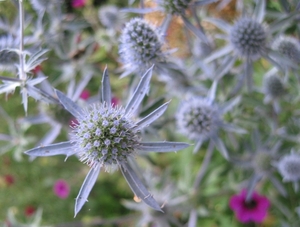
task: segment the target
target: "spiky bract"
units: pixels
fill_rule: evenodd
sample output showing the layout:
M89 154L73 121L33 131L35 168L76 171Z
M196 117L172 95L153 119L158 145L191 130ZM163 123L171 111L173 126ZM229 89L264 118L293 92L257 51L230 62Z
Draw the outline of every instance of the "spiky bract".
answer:
M192 140L197 140L202 139L204 140L213 137L218 131L220 127L222 122L218 109L218 107L206 99L204 98L193 98L187 101L186 101L180 106L179 110L176 115L177 124L180 131L187 136Z
M164 56L161 49L162 48L162 44L160 36L156 28L145 20L138 18L134 18L126 24L123 30L121 35L120 40L119 52L121 60L125 66L138 69L144 69L144 71L154 64L163 60Z
M133 128L135 124L125 116L123 107L116 108L105 104L94 105L89 109L85 110L84 118L78 119L78 124L74 127L72 140L74 145L74 149L79 152L80 160L91 166L100 165L106 168L113 166L117 167L127 160L128 156L133 154L134 150L138 147L140 140Z
M230 41L235 51L242 57L248 58L254 60L258 59L266 50L266 43L267 35L264 26L253 19L249 18L242 18L236 22L233 26L232 30L230 32Z

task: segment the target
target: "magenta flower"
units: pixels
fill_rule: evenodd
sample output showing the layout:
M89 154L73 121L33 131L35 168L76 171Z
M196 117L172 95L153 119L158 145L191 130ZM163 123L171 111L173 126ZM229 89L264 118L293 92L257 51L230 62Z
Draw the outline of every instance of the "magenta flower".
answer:
M230 198L229 205L231 209L235 212L236 216L236 217L240 222L245 223L253 221L253 222L260 223L266 218L268 209L270 205L270 203L267 197L259 195L258 193L254 192L253 192L251 200L247 201L246 200L247 191L244 188L239 195L235 195Z
M83 90L80 96L81 99L86 100L90 97L90 92L87 90Z
M112 106L117 106L120 102L120 101L117 97L113 96L115 97L111 97L113 98L111 100Z
M75 8L80 8L84 6L85 6L86 2L86 0L72 0L72 7Z
M59 179L61 180L57 180L54 185L53 190L54 192L59 198L64 199L68 197L70 190L69 185L65 180Z

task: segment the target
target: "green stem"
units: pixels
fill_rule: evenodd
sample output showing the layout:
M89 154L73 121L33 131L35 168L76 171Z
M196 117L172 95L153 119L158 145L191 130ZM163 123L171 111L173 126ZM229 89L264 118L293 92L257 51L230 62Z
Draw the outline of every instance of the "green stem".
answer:
M19 0L19 13L20 33L20 37L19 56L20 65L19 72L19 79L24 80L22 81L26 80L26 75L24 71L24 13L23 0Z

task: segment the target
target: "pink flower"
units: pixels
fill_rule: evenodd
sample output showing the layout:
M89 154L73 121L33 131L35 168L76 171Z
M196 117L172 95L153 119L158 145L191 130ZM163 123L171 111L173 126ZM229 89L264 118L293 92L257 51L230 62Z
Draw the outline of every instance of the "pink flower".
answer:
M90 92L87 90L83 90L80 96L81 99L86 100L90 97Z
M57 180L54 185L53 190L54 192L59 198L64 199L68 197L70 190L68 183L64 180L60 179L61 180Z
M10 186L14 184L15 180L13 176L9 174L8 174L4 176L4 180L7 186Z
M117 106L119 104L120 100L116 97L112 97L111 102L113 107Z
M35 213L36 209L36 208L32 206L28 206L26 207L24 212L26 217L30 217L31 216Z
M260 223L266 218L268 209L270 205L270 203L267 197L259 195L258 193L254 192L253 192L251 200L247 201L246 200L247 191L244 188L239 195L235 195L230 198L229 205L231 209L236 212L235 213L236 217L240 222L245 223L253 221L253 222Z
M85 6L86 2L86 0L72 0L72 7L75 8L80 8L84 6Z

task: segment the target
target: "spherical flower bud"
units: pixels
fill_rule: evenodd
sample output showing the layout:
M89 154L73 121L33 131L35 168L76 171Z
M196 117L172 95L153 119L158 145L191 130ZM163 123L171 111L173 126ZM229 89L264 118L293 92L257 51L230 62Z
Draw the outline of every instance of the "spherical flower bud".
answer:
M165 10L168 13L173 15L176 14L181 14L187 9L189 4L190 4L191 0L163 0L161 3L161 5Z
M156 28L145 20L140 18L134 18L126 24L124 28L120 37L119 53L122 63L130 68L136 69L144 69L141 71L144 71L157 62L163 61L164 57L161 49L162 45L161 37Z
M120 107L119 108L106 105L107 104L99 104L91 107L91 109L87 110L83 118L78 120L78 124L73 129L73 136L72 140L74 144L74 148L78 150L79 154L80 160L86 163L92 167L99 164L107 169L111 166L120 166L128 156L133 155L133 151L138 147L140 140L135 131L133 131L134 123L124 115L124 108Z
M299 40L296 39L292 37L285 36L281 36L275 40L273 44L273 49L279 52L283 57L287 58L287 59L299 64L300 62L300 45Z
M192 140L197 140L202 139L204 140L210 138L217 133L221 125L221 120L219 112L217 106L210 103L207 99L201 98L195 98L187 101L183 103L178 112L176 116L177 125L180 131L187 136Z
M270 97L275 98L282 97L280 96L284 95L285 91L283 84L279 77L276 75L269 75L271 76L266 76L264 79L264 87L265 93L266 95L270 95Z
M296 181L300 180L300 155L298 154L293 153L283 156L276 164L277 168L279 172L283 177L283 180L286 181Z
M266 41L267 35L263 25L259 23L253 19L249 18L242 18L234 24L232 29L230 33L230 41L235 51L242 57L251 58L249 59L255 60L261 56L265 52L266 48Z

